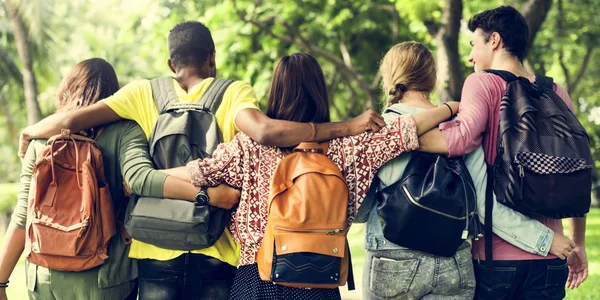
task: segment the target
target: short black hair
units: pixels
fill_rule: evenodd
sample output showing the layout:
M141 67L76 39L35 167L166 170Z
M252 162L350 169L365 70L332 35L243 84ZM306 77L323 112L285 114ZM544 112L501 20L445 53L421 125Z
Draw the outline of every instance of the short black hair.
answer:
M214 42L209 29L202 23L194 21L188 21L176 25L169 33L168 40L168 45L170 58L175 66L197 66L205 63L210 54L214 53L215 49Z
M484 11L474 16L469 20L468 25L469 30L473 32L478 28L482 30L487 42L493 32L497 32L502 38L506 50L515 56L521 61L525 58L529 43L529 28L524 17L514 7L508 6L501 6L494 9Z

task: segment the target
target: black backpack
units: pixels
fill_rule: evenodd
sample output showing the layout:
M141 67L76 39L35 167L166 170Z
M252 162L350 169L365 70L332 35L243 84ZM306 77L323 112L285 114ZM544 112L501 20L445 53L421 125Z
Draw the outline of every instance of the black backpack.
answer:
M500 103L500 117L497 147L497 155L493 165L488 167L488 189L486 197L486 214L485 218L486 248L486 256L491 258L492 189L499 202L529 216L540 216L552 218L582 217L588 212L591 204L592 160L588 135L574 114L557 94L553 90L553 79L539 75L533 85L527 78L518 77L508 71L486 70L486 72L497 75L508 83Z
M199 101L195 103L182 103L176 98L172 77L164 77L151 80L152 93L160 114L149 141L150 154L156 169L163 169L184 166L191 160L209 157L223 140L214 115L220 104L227 87L234 81L221 79L214 79ZM191 202L180 200L139 197L126 225L127 230L133 238L165 249L182 250L192 250L206 248L212 246L222 234L230 219L230 211L211 206L198 206Z
M426 153L414 152L400 180L393 184L384 188L381 182L376 182L380 188L376 195L378 206L378 213L383 226L384 237L391 242L400 246L440 256L450 257L454 255L462 243L469 237L478 235L480 224L477 215L477 197L473 182L462 157L458 158L449 158L445 156Z

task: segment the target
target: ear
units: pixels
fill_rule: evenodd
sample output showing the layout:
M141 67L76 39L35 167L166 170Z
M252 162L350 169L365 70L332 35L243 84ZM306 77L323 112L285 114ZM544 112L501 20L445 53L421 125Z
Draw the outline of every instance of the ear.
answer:
M170 70L174 73L176 73L175 67L172 60L170 58L167 60L167 64Z
M502 48L503 41L502 38L498 32L493 32L490 37L490 40L493 51L494 50Z

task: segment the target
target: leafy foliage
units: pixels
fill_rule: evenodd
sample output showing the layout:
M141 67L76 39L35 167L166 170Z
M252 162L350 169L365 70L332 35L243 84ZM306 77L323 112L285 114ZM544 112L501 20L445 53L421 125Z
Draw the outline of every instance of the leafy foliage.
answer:
M40 91L39 99L44 115L52 111L55 91L61 78L71 66L83 59L95 56L105 58L115 66L122 85L136 78L148 78L168 74L166 38L171 27L184 20L198 20L206 23L211 29L217 48L217 62L220 76L250 81L264 105L266 101L273 66L279 57L297 51L308 52L316 56L323 68L328 85L333 120L340 120L356 116L366 108L381 109L381 94L377 69L383 54L395 43L408 40L421 41L435 51L438 46L434 33L441 25L442 14L447 0L375 0L353 1L336 0L270 1L242 0L204 1L146 0L131 1L109 0L100 2L78 1L16 1L25 3L25 19L29 24L35 49L35 65ZM554 77L556 82L569 89L577 109L576 113L589 131L593 144L594 158L600 158L600 96L597 86L600 75L600 65L592 63L600 58L600 22L595 13L596 0L569 1L555 0L537 36L526 63L536 72ZM17 181L19 161L16 157L16 142L8 124L12 123L17 131L25 125L26 114L21 83L10 67L21 67L5 13L0 9L0 88L0 106L5 117L0 119L0 146L2 171L0 181ZM466 27L469 17L480 11L504 4L522 8L528 0L479 1L463 0L462 21L459 38L460 76L464 77L473 71L466 58L470 50L470 33ZM600 168L600 159L595 162Z

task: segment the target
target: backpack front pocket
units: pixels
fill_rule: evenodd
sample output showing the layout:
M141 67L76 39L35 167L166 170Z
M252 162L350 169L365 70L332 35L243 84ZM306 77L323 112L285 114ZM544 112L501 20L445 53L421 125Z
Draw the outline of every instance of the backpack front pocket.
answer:
M345 280L342 274L341 269L346 249L346 245L345 236L342 229L293 229L276 227L273 256L273 261L271 273L271 279L275 282L283 282L305 284L335 284L339 283L341 278Z
M34 218L31 225L32 235L32 251L37 253L51 255L73 257L80 255L87 255L92 253L80 253L82 241L87 238L88 228L88 221L84 221L80 223L67 227Z

